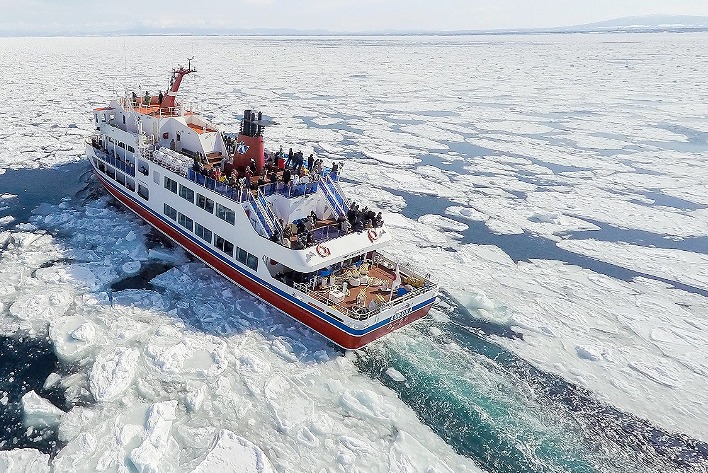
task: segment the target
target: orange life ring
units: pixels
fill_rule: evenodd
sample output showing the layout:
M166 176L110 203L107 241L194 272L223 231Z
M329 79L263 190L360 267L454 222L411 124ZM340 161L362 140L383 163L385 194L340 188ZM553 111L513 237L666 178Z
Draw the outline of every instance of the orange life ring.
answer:
M368 232L368 237L371 242L373 242L378 239L378 234L375 229L369 229Z
M324 246L318 244L316 247L317 254L321 257L328 257L331 253L330 249Z

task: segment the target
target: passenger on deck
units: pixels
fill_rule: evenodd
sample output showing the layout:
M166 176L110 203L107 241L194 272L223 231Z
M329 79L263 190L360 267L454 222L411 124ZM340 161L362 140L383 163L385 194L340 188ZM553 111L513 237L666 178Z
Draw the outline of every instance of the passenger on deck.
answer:
M370 229L374 227L373 226L372 220L368 219L367 218L364 224L364 228L366 229Z
M276 191L277 183L277 178L278 180L277 174L275 171L271 171L268 177L271 184L270 188L270 192L273 193Z
M360 233L361 232L363 231L364 227L363 221L361 219L359 215L353 226L353 230Z
M337 175L339 168L339 164L336 162L334 162L330 172L330 176L331 175L333 180L335 180L337 179Z
M314 210L311 210L309 217L312 219L313 224L315 224L316 223L318 219L316 214Z
M356 207L356 203L352 202L347 212L347 219L351 225L352 224L354 223L356 219L356 211L357 211Z
M150 106L151 98L149 91L146 90L143 103L143 106L148 107Z
M288 158L285 164L286 169L287 168L289 168L292 166L293 162L293 158L294 156L292 148L290 148L289 151Z
M288 186L291 178L291 173L289 169L287 167L283 172L282 177L283 181L286 186Z
M343 233L348 234L351 230L351 226L350 222L346 219L344 219L340 224L340 229Z
M256 173L256 164L254 159L252 157L249 164L249 165L252 175L255 175Z
M374 222L374 226L377 227L382 227L384 222L383 219L381 211L380 213L379 211L375 218Z
M308 158L307 161L307 168L311 173L314 162L314 157L312 153L311 153Z
M161 106L164 97L163 93L160 89L158 97L158 102Z

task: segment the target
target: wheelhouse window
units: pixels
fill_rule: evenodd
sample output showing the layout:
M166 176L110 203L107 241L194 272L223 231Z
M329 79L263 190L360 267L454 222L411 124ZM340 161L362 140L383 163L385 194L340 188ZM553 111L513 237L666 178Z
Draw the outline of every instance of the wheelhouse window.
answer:
M233 225L235 224L235 215L234 211L222 205L217 203L216 206L216 216L220 218Z
M214 235L214 246L220 250L224 253L230 256L233 256L234 245L232 243L217 235Z
M177 182L165 176L164 181L164 187L174 193L177 194Z
M177 220L177 213L176 209L175 209L170 206L166 204L164 204L164 214L173 220Z
M179 195L183 198L191 203L194 203L194 191L186 186L180 185L179 188Z
M178 223L185 228L191 231L193 231L193 220L185 215L181 214L183 213L178 213Z
M214 202L210 199L198 193L197 194L196 205L201 208L208 212L213 214L214 210Z
M195 222L195 234L202 239L207 242L210 243L212 242L212 233L210 230Z

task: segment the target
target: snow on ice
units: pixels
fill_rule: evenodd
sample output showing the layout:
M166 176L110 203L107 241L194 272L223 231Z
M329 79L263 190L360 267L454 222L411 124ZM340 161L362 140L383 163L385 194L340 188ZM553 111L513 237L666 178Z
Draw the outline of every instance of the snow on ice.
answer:
M554 260L513 261L499 247L461 243L457 233L479 221L495 234L532 233L557 242L559 247L656 276L705 289L705 254L619 243L566 239L568 232L600 229L592 222L674 238L708 237L705 109L694 93L704 85L703 69L683 67L708 47L704 36L637 36L634 44L603 43L589 36L543 38L555 52L540 56L518 39L498 38L486 46L494 55L468 55L468 47L425 45L419 59L391 64L390 48L345 47L322 63L328 72L315 75L303 57L312 46L300 44L302 54L282 55L279 48L262 48L238 78L219 71L237 69L237 55L223 52L253 40L234 38L220 43L200 42L205 49L198 85L185 83L185 94L218 120L241 114L245 101L259 105L282 125L268 128L268 138L329 160L345 160L346 187L357 201L380 208L399 242L389 251L434 275L448 292L481 316L524 332L524 339L496 341L543 369L591 389L599 398L668 429L708 440L707 298L649 279L622 280ZM476 467L427 429L393 392L366 377L318 337L216 277L199 263L186 264L183 252L147 242L148 228L125 212L116 212L104 196L75 207L68 203L38 210L30 226L5 219L0 225L0 332L51 336L60 358L84 370L61 378L70 402L76 405L59 419L60 438L66 445L53 461L54 471L119 471L128 460L140 471L225 469L223 451L236 452L254 471L340 468L353 471L477 471ZM0 134L0 170L57 165L78 159L91 128L86 111L104 103L116 80L108 71L123 61L123 47L142 51L145 67L129 73L128 82L163 87L164 72L188 54L192 40L149 38L153 48L144 49L144 38L9 38L0 47L0 58L13 58L14 77L1 91L3 130ZM152 281L153 288L113 292L109 285L154 260L178 265ZM48 457L33 451L0 452L0 466L19 471L48 471ZM408 205L400 191L446 201L444 216L425 209L416 221L400 214ZM72 59L76 72L59 85L38 75L35 64L43 63L46 71L63 70ZM367 54L364 88L357 72L363 49ZM523 67L526 74L499 74L511 67ZM2 195L0 206L10 205L15 197ZM623 58L629 53L641 59L628 64ZM41 97L42 103L28 105L28 97ZM667 203L656 196L679 198Z
M24 331L40 334L47 329L61 360L85 367L83 371L46 380L65 386L67 399L75 406L61 415L31 394L26 395L28 417L59 424L59 439L66 444L51 463L56 471L119 471L126 462L139 472L190 471L297 471L303 466L315 472L334 464L367 471L389 471L389 463L411 465L420 470L434 467L441 471L479 471L471 461L460 456L425 427L393 392L358 372L350 359L339 354L318 336L277 314L196 262L175 267L152 281L162 292L136 288L107 294L121 275L104 269L108 266L120 267L138 254L150 256L142 225L134 221L125 223L126 213L105 207L107 198L78 209L56 207L54 212L36 216L35 224L64 232L90 226L103 229L94 238L76 230L67 244L46 234L6 233L2 237L9 242L0 267L0 282L14 290L4 290L0 299L11 308L0 315L6 328L21 321ZM91 253L80 250L101 242L100 264L86 261L73 284L69 275L76 265L65 255L82 254L86 260ZM425 444L425 449L413 450L402 439L408 433ZM134 247L126 253L120 243L132 225ZM20 463L14 457L2 453L0 461ZM156 256L174 251L157 245ZM399 432L399 439L390 438L391 430ZM18 278L18 266L26 276Z

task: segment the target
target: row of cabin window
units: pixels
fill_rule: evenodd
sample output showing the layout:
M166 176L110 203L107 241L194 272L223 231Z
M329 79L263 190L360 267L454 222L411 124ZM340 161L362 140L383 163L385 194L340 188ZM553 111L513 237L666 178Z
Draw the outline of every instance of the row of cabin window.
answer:
M214 201L198 193L196 195L196 205L211 214L214 214L214 210L216 209L216 216L221 219L235 226L235 213L233 210L218 203L215 205ZM165 176L164 179L164 187L170 191L178 195L191 203L195 204L195 194L193 190L180 184L179 187L177 182Z
M99 170L115 181L119 183L131 191L135 191L135 181L121 172L93 157L94 163ZM144 200L149 200L149 193L148 188L140 183L138 183L138 193Z
M181 226L197 235L201 239L212 245L222 252L233 257L235 250L236 257L239 261L253 270L257 270L258 264L258 259L257 257L238 247L234 247L232 243L220 236L212 233L211 231L165 203L164 206L164 214L171 219L176 221Z
M117 146L124 149L127 149L129 152L134 153L134 151L135 151L133 147L129 145L126 146L123 142L117 142L111 137L107 137L109 142L113 143L117 143Z

